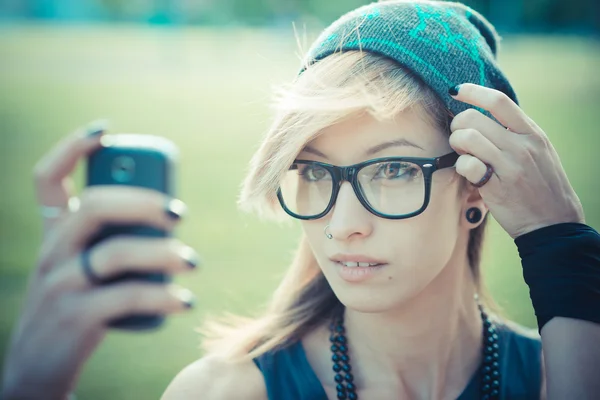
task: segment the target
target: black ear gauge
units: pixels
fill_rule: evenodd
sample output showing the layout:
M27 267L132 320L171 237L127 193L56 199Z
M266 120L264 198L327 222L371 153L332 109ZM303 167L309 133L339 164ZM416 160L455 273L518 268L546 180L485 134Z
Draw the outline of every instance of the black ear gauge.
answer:
M480 209L476 207L473 207L468 209L466 213L466 217L467 221L474 224L479 222L480 221L482 217L482 213Z

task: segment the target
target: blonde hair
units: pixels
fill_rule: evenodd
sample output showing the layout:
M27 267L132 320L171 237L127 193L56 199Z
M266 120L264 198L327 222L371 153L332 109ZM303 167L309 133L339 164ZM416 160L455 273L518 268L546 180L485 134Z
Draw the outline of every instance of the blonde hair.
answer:
M279 219L283 214L276 195L281 177L305 145L317 137L324 128L365 112L380 120L389 119L408 109L415 110L444 132L449 132L450 113L435 93L414 74L393 61L371 53L351 51L331 55L306 69L294 82L278 91L274 107L276 111L274 122L251 161L249 170L241 191L240 204L243 209L256 212L263 217ZM203 347L205 351L218 354L232 361L248 360L300 338L329 318L342 307L322 273L304 236L302 236L293 261L263 315L255 319L229 316L221 320L208 320L199 331L204 334ZM491 301L482 283L479 267L485 222L471 231L467 252L474 279L481 301L489 305Z

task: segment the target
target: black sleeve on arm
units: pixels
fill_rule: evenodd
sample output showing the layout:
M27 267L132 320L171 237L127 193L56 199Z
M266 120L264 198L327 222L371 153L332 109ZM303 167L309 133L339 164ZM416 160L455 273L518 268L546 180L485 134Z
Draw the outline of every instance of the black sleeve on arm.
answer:
M600 234L592 228L584 224L576 223L561 223L536 230L523 235L515 239L522 262L524 278L529 288L532 302L538 322L538 328L540 332L544 325L554 317L558 316L584 320L600 323Z

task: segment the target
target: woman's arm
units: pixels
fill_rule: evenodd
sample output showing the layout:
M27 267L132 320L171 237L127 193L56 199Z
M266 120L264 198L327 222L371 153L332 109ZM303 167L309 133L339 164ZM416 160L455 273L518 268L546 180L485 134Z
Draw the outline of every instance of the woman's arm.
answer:
M522 261L525 280L529 286L532 302L535 310L542 339L547 377L548 392L552 398L586 398L586 393L600 393L600 380L598 376L600 368L600 236L591 226L569 223L550 226L525 234L515 240Z
M490 164L495 174L479 191L493 217L517 243L522 258L525 278L528 284L542 337L547 395L547 399L597 399L600 392L600 291L600 239L593 229L584 225L585 218L581 204L568 179L555 150L545 133L509 98L499 91L472 84L462 84L454 98L490 112L495 120L472 108L459 114L452 120L450 144L461 155L456 164L456 171L472 183L479 181ZM531 237L541 239L524 258L520 243ZM554 233L554 241L542 236L550 231Z
M598 398L600 391L600 324L582 320L562 317L555 317L545 325L541 332L543 347L548 399L589 399Z

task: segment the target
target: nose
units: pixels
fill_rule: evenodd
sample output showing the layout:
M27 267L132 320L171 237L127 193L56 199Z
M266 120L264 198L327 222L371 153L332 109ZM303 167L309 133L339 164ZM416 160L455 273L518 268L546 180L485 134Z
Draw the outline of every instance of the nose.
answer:
M337 196L335 204L330 213L329 231L335 240L346 240L364 237L368 236L372 233L374 216L360 203L350 183L346 181L342 183Z

